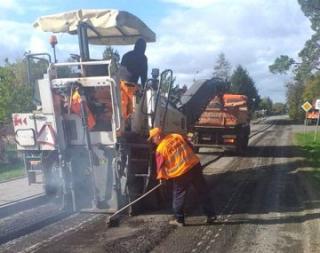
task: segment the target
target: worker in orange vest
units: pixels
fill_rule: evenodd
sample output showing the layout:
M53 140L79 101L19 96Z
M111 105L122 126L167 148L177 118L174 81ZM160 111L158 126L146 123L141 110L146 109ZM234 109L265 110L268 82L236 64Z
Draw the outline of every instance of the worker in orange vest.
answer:
M78 90L76 90L78 89L74 90L71 99L71 108L70 108L72 112L79 115L80 117L81 113L81 97ZM84 109L86 110L87 116L87 121L88 129L91 130L96 124L96 120L94 116L89 108L85 102L84 104Z
M193 185L199 196L203 210L207 217L206 219L206 223L211 224L216 218L216 217L210 196L210 192L202 173L202 167L199 159L195 154L190 143L180 134L173 134L163 135L161 128L152 128L149 133L149 138L153 143L157 145L156 152L157 177L160 181L165 180L173 180L173 211L176 218L168 223L170 224L180 226L185 226L183 209L187 192L190 186Z

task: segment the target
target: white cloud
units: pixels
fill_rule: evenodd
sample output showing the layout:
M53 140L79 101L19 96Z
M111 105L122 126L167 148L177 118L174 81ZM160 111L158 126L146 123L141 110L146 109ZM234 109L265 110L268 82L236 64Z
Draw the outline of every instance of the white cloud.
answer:
M250 0L160 0L164 3L163 8L167 14L158 24L155 30L157 34L158 41L148 45L147 54L149 61L149 70L153 67L170 68L174 70L178 83L190 85L193 79L209 78L219 53L223 52L234 67L240 64L247 69L254 80L261 95L284 99L285 88L283 88L285 78L272 75L268 70L268 65L272 64L275 58L281 54L295 56L303 47L304 43L311 35L310 24L301 11L297 1L287 0L278 1ZM0 0L0 28L2 35L0 42L1 50L0 61L5 57L22 56L24 51L29 50L36 52L44 51L51 52L50 46L47 42L49 34L37 32L32 28L31 19L24 23L6 20L15 18L13 14L21 14L35 17L48 14L50 8L56 10L50 5L54 2L47 0ZM58 36L57 55L59 59L65 59L69 53L78 53L78 46L75 39L69 39L69 35ZM92 56L99 58L103 49L93 49ZM117 48L121 55L127 50L131 50L133 46ZM63 6L63 0L56 0L54 6ZM149 20L144 20L147 24Z
M25 48L29 41L28 38L29 38L31 33L31 29L30 25L26 23L22 23L5 20L0 20L0 28L2 35L2 37L0 41L0 47L3 49L2 54L6 53L6 55L0 55L3 57L10 57L10 53L23 52Z
M1 0L0 3L0 14L2 17L10 15L8 11L12 12L12 11L16 14L23 14L24 12L24 10L18 2L17 0Z
M6 20L0 20L0 29L3 35L0 41L0 48L2 48L0 58L0 63L6 58L13 59L18 58L22 58L24 53L27 51L31 51L33 53L48 52L49 48L48 38L48 34L43 33L35 30L30 23L25 23Z
M157 30L158 42L148 47L148 52L149 61L152 66L159 66L163 68L171 68L175 71L178 83L183 84L191 84L193 79L210 77L215 62L219 53L223 52L234 67L240 64L247 69L250 75L254 80L259 91L260 95L274 97L283 101L285 97L284 78L272 75L268 70L268 66L273 63L274 59L281 54L287 54L294 57L303 47L304 43L311 35L310 23L304 16L297 2L290 0L286 0L275 2L260 0L186 1L174 0L162 0L176 3L178 7L170 11L169 15L163 18ZM178 8L180 6L187 6L190 8ZM199 10L199 6L205 7ZM200 4L195 6L192 4Z
M203 8L211 5L212 4L217 2L221 0L163 0L163 2L170 3L172 3L183 6L184 7L199 8Z
M7 9L15 9L19 7L17 6L19 6L15 0L2 0L0 3L0 8Z
M27 47L27 49L31 51L33 53L39 53L48 52L48 43L45 43L49 40L44 40L43 36L35 34L33 34L30 39L29 44Z
M19 16L26 15L33 12L41 13L42 12L46 12L51 9L52 9L54 5L59 6L60 3L61 5L61 0L57 0L53 3L52 1L46 0L0 0L0 16L3 18L13 19L16 17L15 16L11 14L18 14Z

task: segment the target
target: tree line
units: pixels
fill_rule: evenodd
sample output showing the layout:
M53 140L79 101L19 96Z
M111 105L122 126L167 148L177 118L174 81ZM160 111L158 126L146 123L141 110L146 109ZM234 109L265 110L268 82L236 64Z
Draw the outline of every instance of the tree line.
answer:
M7 58L4 63L0 68L0 134L4 132L7 133L7 129L10 128L12 113L17 112L31 112L35 107L32 97L33 93L31 85L25 85L28 83L27 76L27 67L24 59L17 60L14 62L10 62ZM231 74L232 67L223 53L220 53L213 68L212 76L224 80L226 84L225 91L236 94L242 94L248 96L249 106L252 110L259 109L266 109L271 110L272 102L269 98L260 98L254 81L250 76L247 70L239 64ZM45 72L47 67L42 61L31 61L33 71L32 74L32 79L40 79ZM118 52L111 47L106 47L102 55L104 60L112 58L116 64L115 68L119 64L120 56ZM185 85L174 84L174 92L181 96L183 90L187 89ZM72 62L72 59L67 60ZM64 72L68 72L66 69Z
M313 33L310 39L305 42L304 46L298 54L298 61L289 56L285 55L281 55L275 59L274 63L268 67L270 71L275 74L285 74L290 71L293 75L293 79L286 84L287 93L286 91L289 116L293 119L301 121L304 117L305 113L301 108L302 104L308 100L311 104L314 99L320 98L320 46L319 42L320 36L320 1L312 0L298 0L298 2L304 15L310 20Z
M224 53L220 53L216 62L213 68L214 70L211 76L224 80L226 84L225 88L225 92L236 94L246 95L248 98L248 104L249 108L252 112L258 110L264 110L264 115L277 114L282 114L286 112L286 106L282 103L274 103L270 97L261 97L256 87L256 83L252 78L249 73L242 65L238 65L232 73L232 66L226 58Z
M7 58L4 63L0 68L0 154L3 147L3 142L6 137L13 133L12 122L12 114L16 112L22 113L26 112L30 112L36 108L36 104L32 97L34 92L31 85L28 85L27 72L27 67L25 59L19 59L14 62L10 62ZM212 76L224 80L225 84L225 92L246 95L248 98L248 104L251 111L258 109L265 109L271 112L273 103L270 98L261 98L253 80L246 69L240 65L236 67L231 74L232 67L223 53L220 53L214 66ZM30 63L33 70L31 79L40 79L46 71L47 65L42 61L38 61L32 60ZM119 53L114 48L107 46L102 55L103 59L112 59L115 64L112 68L116 68L119 65L120 57ZM185 85L174 84L172 94L175 98L181 96L187 88ZM67 76L72 70L64 69L62 70ZM74 61L71 57L68 61Z

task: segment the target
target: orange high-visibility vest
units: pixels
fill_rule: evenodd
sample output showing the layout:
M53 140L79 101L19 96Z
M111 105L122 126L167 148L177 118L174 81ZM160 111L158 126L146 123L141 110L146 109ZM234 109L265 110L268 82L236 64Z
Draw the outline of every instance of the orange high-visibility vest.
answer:
M136 84L125 82L127 81L122 80L120 81L121 97L121 102L122 116L126 119L130 118L129 117L133 112L133 97L137 90L138 90L138 86Z
M81 111L81 97L78 91L77 90L73 92L71 102L71 108L70 108L72 112L78 114L80 117ZM87 120L88 128L91 129L95 126L96 122L96 120L94 116L90 110L86 103L85 102L84 106L87 113Z
M156 150L156 152L160 154L164 159L164 164L162 168L157 172L157 179L168 179L178 177L184 174L190 170L193 166L200 162L199 159L181 135L177 134L169 134L161 141Z

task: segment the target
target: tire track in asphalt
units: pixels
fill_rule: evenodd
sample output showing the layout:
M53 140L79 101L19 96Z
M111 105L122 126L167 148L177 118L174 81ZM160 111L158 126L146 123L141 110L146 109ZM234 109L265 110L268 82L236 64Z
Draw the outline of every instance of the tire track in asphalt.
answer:
M230 197L225 205L221 209L218 213L223 213L219 215L216 224L221 226L218 229L217 226L206 226L202 225L191 230L187 227L183 228L189 230L185 233L190 233L191 238L193 237L192 241L195 242L193 247L187 249L187 244L182 246L185 247L182 249L177 246L174 250L177 252L184 252L188 251L195 252L203 252L207 249L210 253L215 248L215 244L220 237L225 241L227 236L225 230L225 226L228 222L232 214L232 212L237 203L236 199L238 199L241 194L242 190L249 181L249 177L241 180L234 189ZM224 170L219 174L226 174L226 172L236 172L240 168L238 159L233 159L228 166L225 166ZM268 134L268 132L262 132L272 127L273 125L267 127L264 127L258 131L261 135L256 137L255 140L251 141L250 145L254 145L264 138L264 136ZM154 252L162 252L165 247L165 244L163 248L160 245L154 249ZM179 241L179 235L173 235L174 237L171 241ZM243 164L247 163L244 158L239 158ZM182 239L188 237L184 234L180 235ZM179 234L179 228L175 233ZM166 245L170 244L170 242L167 242ZM264 151L261 149L260 153ZM195 237L200 239L193 238ZM208 243L209 240L210 246Z
M253 175L250 173L248 173L245 179L241 181L233 191L230 197L225 205L220 212L224 215L219 215L217 220L215 223L220 225L219 229L215 233L211 230L210 226L205 226L201 232L205 234L197 244L191 251L192 253L199 252L209 252L216 251L217 246L216 243L222 243L222 246L226 244L226 242L230 240L226 237L233 237L233 231L226 226L230 221L230 219L234 210L237 206L245 189L249 183L250 179ZM257 134L253 135L252 137L260 133L265 133L257 139L252 144L258 144L264 137L269 132L265 132L267 130L274 126L274 124L272 124L256 132ZM256 160L251 168L254 168L264 164L265 157L261 157L257 162ZM238 171L243 166L237 166L232 172ZM263 151L263 149L256 155L259 156ZM222 241L217 240L222 237ZM243 159L241 162L245 162Z

